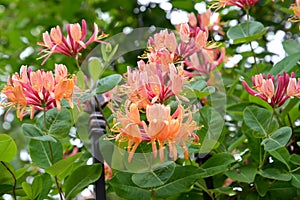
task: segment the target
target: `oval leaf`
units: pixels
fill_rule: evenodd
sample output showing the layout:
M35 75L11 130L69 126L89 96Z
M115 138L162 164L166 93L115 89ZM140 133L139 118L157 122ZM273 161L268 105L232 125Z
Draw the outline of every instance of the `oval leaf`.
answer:
M42 130L35 126L36 125L30 124L25 123L21 125L23 126L21 127L24 134L26 136L32 139L43 141L49 141L56 142L56 140L52 137L49 135L43 135L43 134Z
M271 151L268 152L272 155L272 156L278 160L286 165L289 170L290 170L290 167L288 163L290 158L290 155L287 149L288 148L282 147L275 150Z
M270 122L272 114L271 112L263 108L260 108L256 106L248 106L244 111L244 113L243 118L246 125L256 133L255 136L258 137L265 137L269 134L272 129L274 129L278 126L274 127L272 125L272 124L276 124L275 121L272 121L271 126L270 123ZM270 127L271 130L268 130L269 124L270 125L271 129Z
M230 164L236 161L235 160L234 158L231 154L227 153L221 153L217 154L208 159L201 167L205 170L205 172L202 176L203 178L215 175L226 171L229 164Z
M250 42L258 39L263 36L266 32L267 30L263 25L262 23L256 21L253 21L249 22L244 22L230 28L227 33L228 38L232 40L234 44L237 44Z
M78 153L65 159L59 161L53 165L46 169L46 172L52 175L53 176L57 176L65 172L65 170L69 168L82 154L81 152Z
M300 53L294 53L296 54L292 54L284 58L280 61L274 65L274 67L270 70L270 74L273 75L282 74L284 71L288 73L289 72L295 67L300 59Z
M162 185L167 181L168 181L171 176L172 176L175 169L175 164L173 161L172 163L168 165L155 170L151 170L150 172L142 173L137 173L132 176L132 181L137 185L142 188L147 188L156 187Z
M47 130L49 135L53 135L54 136L57 138L63 138L67 137L69 133L72 126L72 117L70 111L66 108L62 108L59 113L56 108L54 109L52 109L46 112L46 128ZM42 129L44 129L44 120L42 116L39 120L39 127Z
M77 80L76 84L80 89L84 91L85 89L85 78L84 78L85 76L83 72L82 71L78 71L76 74L76 82Z
M254 182L255 176L257 171L257 167L255 166L250 165L246 166L243 166L239 168L226 172L226 175L230 178L237 181L242 182L250 183Z
M58 141L54 143L54 142L45 141L31 140L29 144L29 149L32 160L35 164L42 168L46 168L57 162L62 159L63 155L62 144Z
M165 184L154 189L155 193L157 199L165 199L171 196L175 196L188 191L191 190L192 185L201 177L201 172L202 174L203 170L196 167L190 166L176 166L175 170L172 176Z
M97 94L101 94L105 92L109 91L115 87L122 79L122 76L119 74L113 74L108 76L107 76L98 80L96 88L96 92Z
M292 174L292 178L291 183L294 187L299 188L300 188L300 174Z
M279 129L271 136L272 137L267 138L262 141L262 145L264 145L264 149L267 151L273 151L280 148L285 146L289 140L292 134L292 131L290 127L283 127Z
M95 164L91 165L86 165L78 167L68 178L65 183L65 187L66 199L70 199L70 198L79 192L84 188L90 184L94 182L100 177L102 170L102 164Z
M276 168L267 168L269 169L260 170L261 177L262 176L266 178L274 179L276 180L287 181L291 180L292 177L291 174L285 173L280 172L280 170Z
M94 81L95 83L99 78L99 77L103 71L103 68L99 59L94 57L93 59L90 59L90 61L88 65L88 68L90 75Z
M113 189L115 191L117 195L125 199L151 199L151 192L150 190L146 190L136 185L132 182L132 173L123 172L119 172L114 175L114 176L109 182Z
M13 139L8 135L4 134L0 134L0 161L9 162L13 160L13 159L16 155L17 151L17 147Z

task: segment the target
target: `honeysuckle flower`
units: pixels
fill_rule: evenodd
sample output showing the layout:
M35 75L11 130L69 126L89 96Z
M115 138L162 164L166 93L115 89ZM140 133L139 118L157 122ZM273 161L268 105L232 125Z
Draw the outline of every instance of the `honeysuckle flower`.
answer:
M218 0L214 1L214 2L211 7L214 8L216 8L216 10L220 10L218 9L223 8L227 6L236 6L240 7L240 8L245 10L250 8L254 6L258 1L259 0Z
M182 146L184 150L184 154L186 159L188 159L188 153L187 148L185 142L188 137L195 136L194 132L197 128L196 122L192 120L191 115L187 121L183 123L184 115L184 108L179 104L175 112L171 116L171 110L169 105L157 104L148 105L146 109L146 113L148 124L143 121L143 127L146 133L149 137L152 145L153 156L157 158L157 152L156 141L159 145L159 155L162 162L164 159L164 144L167 143L169 148L169 157L172 157L175 161L177 158L176 143Z
M288 96L293 98L295 96L299 98L300 98L300 79L298 79L298 83L296 78L294 78L294 73L292 73L290 78L289 79L289 83L287 89L287 94Z
M188 149L186 145L186 142L188 138L192 138L193 141L198 142L199 140L199 139L198 135L194 133L194 131L202 127L198 127L195 121L193 121L191 111L190 113L189 111L187 120L183 123L182 123L180 128L176 137L176 139L182 147L184 152L184 156L187 161L189 157L188 153Z
M182 67L175 67L174 64L162 65L163 64L146 63L142 60L138 62L138 68L133 70L128 66L127 73L127 81L123 88L126 89L126 92L131 102L137 103L138 107L146 109L147 105L159 102L162 103L169 99L170 97L174 96L178 96L181 91L186 78Z
M190 31L192 36L195 36L196 34L197 29L199 28L202 30L208 29L210 31L216 31L220 34L223 35L224 33L220 24L220 17L219 13L215 12L212 13L209 8L205 13L195 15L194 13L190 13L188 16L189 21L188 22Z
M207 29L202 30L198 28L195 33L191 34L188 24L180 24L178 30L180 35L181 41L180 43L177 43L174 33L169 33L165 30L159 32L154 35L154 38L150 37L148 41L148 51L151 53L148 53L146 58L148 58L150 63L151 62L155 63L158 62L166 64L170 64L178 61L179 60L183 60L194 53L205 47L207 42L208 37L208 33ZM163 63L161 60L167 61Z
M139 126L140 121L140 117L138 109L137 104L133 103L131 105L127 105L131 102L127 102L127 104L125 108L125 114L118 112L117 116L118 124L115 125L115 130L113 131L119 132L118 137L117 135L116 141L121 142L126 141L128 142L127 149L127 150L129 154L128 158L128 162L130 162L138 146L142 141L142 135Z
M6 85L8 86L4 87L2 91L11 102L4 104L10 107L16 105L17 107L17 118L21 118L19 119L22 120L24 111L25 111L27 105L27 101L24 94L22 90L22 86L20 85L18 85L14 87L11 85Z
M38 42L37 44L45 48L39 52L45 54L40 58L44 58L42 63L43 65L52 54L57 53L63 54L70 57L75 56L77 61L80 51L84 49L90 44L94 42L105 43L100 39L102 39L108 36L102 32L101 35L98 35L99 31L98 25L94 23L94 31L91 37L85 42L87 29L86 22L83 18L82 22L82 26L78 23L74 24L67 24L67 30L68 34L67 37L64 37L61 30L59 26L51 28L50 35L47 30L43 35L43 42Z
M295 22L296 22L300 21L300 0L295 0L295 2L293 5L292 3L290 9L294 12L294 16L288 20Z
M189 58L185 60L186 66L187 64L187 69L185 72L186 76L190 77L197 76L209 75L211 71L212 71L220 64L224 61L225 57L225 48L220 48L222 49L203 49L197 53L192 54Z
M164 151L165 145L168 145L169 152L169 156L175 160L177 159L177 152L176 145L182 146L186 160L188 157L188 150L185 142L190 138L193 140L198 141L198 136L193 132L199 128L194 120L193 122L191 111L185 118L185 109L179 104L175 112L171 115L171 109L169 105L165 105L158 103L147 105L146 110L146 119L141 120L140 114L141 110L136 103L132 103L128 99L125 104L125 112L118 111L116 118L117 122L112 130L119 133L116 137L116 141L120 143L123 142L127 142L128 162L132 160L135 152L140 143L144 141L151 143L154 158L157 157L158 151L161 162L164 160ZM157 142L159 146L159 151L157 148Z
M190 39L190 33L191 35L189 27L190 26L186 23L182 23L184 24L180 24L180 29L179 29L181 41L185 43L188 43Z
M105 160L104 162L104 166L105 180L106 182L110 180L113 176L113 173L111 168Z
M259 74L252 77L253 86L256 90L256 91L250 88L248 84L243 79L242 83L244 87L247 91L250 94L258 97L269 103L272 107L281 106L289 97L289 95L286 95L288 86L290 81L290 78L288 74L284 72L283 75L278 75L277 78L277 82L275 82L274 78L275 77L269 74L267 78L264 74ZM292 90L292 86L290 86L289 93L290 94ZM275 90L275 86L276 84L276 88Z
M34 111L49 110L55 107L60 111L61 107L61 100L66 99L69 103L70 107L73 107L72 96L75 84L76 75L68 75L67 69L65 65L55 65L55 73L57 73L57 76L52 74L52 72L46 72L43 70L38 70L34 72L29 68L28 70L27 66L21 66L20 70L20 74L16 73L8 78L8 84L3 88L2 93L4 93L9 101L8 103L4 104L4 106L17 108L17 116L21 121L25 113L25 109L29 106L31 111L30 116L31 120L34 116Z
M163 30L158 33L154 34L154 38L150 37L148 41L148 46L153 49L155 50L166 49L171 52L173 53L175 52L178 45L176 39L175 35L173 32L169 33L168 32L167 30Z

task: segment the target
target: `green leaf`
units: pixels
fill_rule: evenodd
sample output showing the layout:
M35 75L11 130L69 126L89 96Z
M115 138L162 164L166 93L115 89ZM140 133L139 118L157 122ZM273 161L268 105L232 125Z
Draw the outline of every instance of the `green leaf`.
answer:
M295 67L300 59L300 54L298 53L294 53L296 54L292 54L288 56L287 56L280 61L281 62L276 63L270 71L269 73L272 75L282 74L284 71L288 73Z
M100 177L102 170L102 164L95 164L91 165L86 165L78 167L67 179L65 183L65 189L66 199L69 199L74 196L84 188L88 186L90 184L94 182Z
M9 194L10 192L11 190L12 192L13 186L13 185L2 184L1 182L0 187L0 195Z
M14 181L13 177L12 176L9 172L7 168L5 167L8 167L10 171L14 172L14 169L12 165L6 162L4 162L4 166L2 162L1 161L0 166L0 184L2 184L13 185Z
M282 200L289 199L298 199L299 195L299 192L297 195L297 188L296 188L289 183L291 182L283 181L275 181L277 182L273 182L271 187L268 190L267 197L269 197L268 199L272 200L279 199L284 199Z
M182 193L190 191L192 189L192 185L201 177L201 173L203 173L203 170L196 167L190 166L176 166L175 170L171 178L163 185L155 189L155 194L158 199L164 199L168 197L178 195Z
M40 176L36 176L35 178L34 176L34 180L31 186L32 198L33 199L34 199L42 192L43 184L43 180Z
M35 126L36 125L24 123L21 127L23 132L25 136L29 137L31 139L43 141L49 141L56 142L56 140L52 137L49 135L43 135L43 134L42 130Z
M48 131L48 134L55 136L57 138L63 138L67 137L69 133L72 126L72 117L70 111L66 108L62 108L59 113L56 108L54 109L52 109L46 112L46 127ZM44 120L42 116L39 120L39 124L40 128L44 129Z
M292 154L290 158L290 162L296 165L300 165L300 155L296 154Z
M111 90L117 85L118 85L121 80L122 80L122 76L119 74L114 74L107 76L97 81L96 89L96 93L99 94L101 94Z
M76 82L77 80L76 84L80 89L84 91L85 89L85 76L83 72L82 71L78 71L76 74Z
M125 199L131 200L138 199L150 199L151 195L151 194L150 190L147 190L136 185L132 182L132 173L124 172L117 172L109 182L113 189L116 193L117 195Z
M283 127L279 129L272 135L273 136L267 138L262 141L262 145L264 145L264 149L267 151L273 151L280 148L285 146L289 140L292 134L292 131L290 127Z
M295 187L298 188L300 188L300 174L291 174L292 176L291 184Z
M227 169L230 164L235 162L235 160L233 156L231 154L227 153L219 153L215 155L214 155L205 162L201 167L204 171L204 172L202 175L203 178L215 175L221 173L223 173L228 170Z
M285 147L282 147L275 150L271 151L268 152L272 155L272 156L278 160L286 165L289 170L290 170L290 167L288 163L290 158L290 155L288 151Z
M264 197L268 191L269 185L270 187L270 182L267 182L269 181L264 179L266 178L262 178L264 177L257 175L259 176L256 176L254 184L257 191L261 197Z
M119 44L116 44L112 50L111 52L111 47L112 46L108 45L105 46L108 47L110 46L110 49L106 49L106 52L110 52L110 53L106 60L105 59L106 63L111 62L111 60L117 51L119 47Z
M256 166L248 165L247 166L243 166L239 168L234 169L226 172L225 174L230 178L237 181L242 182L250 183L254 182L255 176L257 171L257 167Z
M88 68L91 78L92 76L93 81L96 82L99 78L99 77L102 73L103 72L103 68L101 62L98 58L94 57L96 58L90 59L88 66Z
M220 137L222 133L224 122L224 120L220 113L215 110L214 108L207 106L205 106L199 111L200 115L199 124L200 124L204 126L199 132L200 134L200 138L203 138L201 143L201 147L200 148L199 153L206 153L211 151L215 146L220 138Z
M260 144L262 139L255 137L255 132L251 129L248 128L245 124L245 122L243 122L242 125L242 132L247 138L246 144L249 149L250 153L251 153L251 157L248 158L251 160L252 160L257 163L260 163L260 159L261 149L262 148Z
M9 162L13 160L16 155L17 151L17 147L13 139L8 135L4 134L0 134L0 161Z
M48 167L62 159L63 155L62 144L58 141L54 143L55 142L43 141L31 140L29 144L29 149L32 160L35 164L42 168L48 168Z
M241 103L235 103L227 106L226 111L227 112L228 112L233 119L239 120L243 117L243 113L245 108L252 105L252 104L248 102L245 102Z
M169 180L170 177L172 176L175 169L175 164L173 161L172 163L166 166L163 166L158 169L152 170L149 171L151 172L141 173L137 173L132 176L132 181L137 185L142 188L148 188L160 186L162 185Z
M65 159L63 159L59 161L53 165L45 169L45 171L53 176L57 176L63 173L83 154L80 152L76 154Z
M16 179L18 179L22 177L26 172L28 169L28 167L24 167L26 168L21 168L15 171L15 175Z
M291 180L292 177L291 174L287 173L282 173L279 169L275 168L270 168L262 170L259 171L261 175L262 176L266 178L278 180L284 181L288 181Z
M49 199L47 198L52 186L52 182L51 177L49 174L42 174L42 175L35 177L35 180L38 178L38 179L42 180L42 185L37 184L38 183L41 181L37 181L37 183L34 181L32 186L33 188L37 187L38 188L42 188L42 189L39 194L38 199L39 200Z
M26 182L23 182L22 185L22 187L24 191L29 199L34 199L32 188L30 184Z
M194 93L195 93L198 99L201 99L215 92L215 88L211 86L209 86L205 88L201 91L197 91L199 90L194 89Z
M300 47L299 43L295 40L286 40L282 42L283 47L287 54L290 55L298 53L300 53Z
M250 42L258 39L263 36L266 32L267 30L263 25L262 23L256 21L253 21L249 22L245 22L241 23L236 26L230 27L227 33L228 38L232 40L234 44L237 44Z
M24 191L29 199L35 199L40 200L47 199L47 197L50 191L52 184L51 178L50 175L46 174L41 174L43 175L35 176L32 184L30 185L29 183L25 182L22 183L22 187Z
M192 1L178 0L174 0L170 3L172 3L173 7L177 9L181 9L187 11L192 11L193 6L194 8L194 3Z
M244 113L243 118L245 123L248 127L249 128L255 132L255 136L258 137L265 137L271 132L269 131L275 128L274 125L272 127L273 122L270 124L272 113L266 109L255 106L248 106L244 111ZM270 126L270 130L268 130L269 124ZM276 124L275 121L274 124Z

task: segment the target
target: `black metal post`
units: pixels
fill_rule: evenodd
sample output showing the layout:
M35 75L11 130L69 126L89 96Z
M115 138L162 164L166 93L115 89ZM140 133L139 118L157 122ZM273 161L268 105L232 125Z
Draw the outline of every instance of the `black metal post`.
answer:
M99 138L105 134L106 132L106 121L105 121L103 116L99 110L99 107L94 105L98 105L99 99L102 104L103 100L102 98L97 96L96 102L91 102L92 106L94 106L95 110L95 112L91 112L89 120L89 136L91 141L91 145L93 158L93 162L96 163L102 163L102 172L100 177L95 183L95 191L94 189L95 195L95 199L98 200L106 200L105 176L104 165L104 160L99 149Z

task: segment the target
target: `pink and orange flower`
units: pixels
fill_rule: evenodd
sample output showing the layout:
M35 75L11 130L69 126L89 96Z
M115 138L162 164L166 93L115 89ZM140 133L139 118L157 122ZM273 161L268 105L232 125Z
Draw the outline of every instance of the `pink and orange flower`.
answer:
M290 9L293 11L294 15L291 19L290 17L290 21L297 22L299 22L300 20L300 0L295 0L295 2L293 5L292 3Z
M235 6L240 7L240 8L245 10L250 8L254 6L258 1L259 0L216 0L214 4L210 7L217 8L217 10L218 10L227 6Z
M289 79L289 83L287 89L287 95L290 97L295 97L295 96L299 98L300 98L300 80L298 77L298 82L296 78L294 78L294 73L292 73L290 78Z
M55 64L55 77L51 71L46 72L43 70L38 70L35 72L30 68L26 66L22 66L20 69L20 74L16 73L8 78L8 84L3 88L2 92L7 96L8 102L2 105L9 107L16 107L17 111L17 117L22 121L23 116L27 114L25 111L28 105L30 108L30 118L32 119L34 116L34 111L36 110L40 111L46 109L44 110L49 110L55 107L60 111L61 107L61 100L66 99L71 107L73 107L72 98L73 91L75 86L76 76L68 74L66 66L61 64Z
M74 24L67 24L67 30L68 34L67 37L63 36L62 32L59 26L51 28L50 35L47 30L43 35L43 42L38 42L38 46L39 45L45 48L39 52L45 54L39 58L44 58L42 66L52 54L57 53L63 54L70 57L75 56L76 60L78 59L79 53L89 45L94 42L105 43L101 40L109 35L102 33L98 36L99 30L98 25L94 23L94 31L91 37L85 42L87 29L86 22L83 18L82 22L82 26L78 23Z
M175 112L171 116L171 109L169 105L165 105L158 103L147 105L146 110L146 120L140 120L140 111L136 104L132 102L129 107L130 100L126 102L125 114L119 112L117 116L117 121L119 122L116 126L115 131L119 132L116 138L117 143L127 141L127 150L129 154L128 158L128 162L132 162L131 161L137 148L142 141L150 141L154 157L157 157L158 152L157 147L157 142L159 147L159 156L161 161L164 161L164 147L166 143L169 148L169 156L175 160L177 159L177 150L176 145L182 146L184 153L184 158L189 159L188 150L185 142L190 138L195 141L199 140L198 136L193 132L198 129L198 127L195 121L192 120L192 114L189 113L186 120L184 108L179 104Z
M278 107L282 105L292 94L295 95L296 91L296 89L293 84L294 83L290 84L290 78L288 74L284 72L284 74L282 75L278 75L277 77L277 81L276 83L273 75L272 77L269 73L267 78L264 74L259 74L252 77L252 80L253 86L256 90L251 89L247 83L243 79L242 83L244 87L247 91L250 94L258 97L269 103L272 107ZM287 92L288 90L288 94L286 94ZM276 85L276 90L275 88Z

